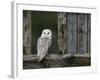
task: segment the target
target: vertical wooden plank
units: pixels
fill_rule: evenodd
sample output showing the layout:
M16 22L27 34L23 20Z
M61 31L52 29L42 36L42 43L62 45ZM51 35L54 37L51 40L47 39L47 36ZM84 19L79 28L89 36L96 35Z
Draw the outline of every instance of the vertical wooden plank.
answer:
M84 27L82 27L83 31L83 53L87 53L87 14L82 15L84 16Z
M32 36L31 29L31 11L24 11L23 14L23 50L24 54L30 55L31 53L31 34Z
M78 15L78 53L86 53L87 49L87 14L81 14L83 13L79 14Z
M67 42L68 53L76 53L77 51L76 52L77 42L77 14L75 13L67 13L67 23L68 35L67 33L68 39L67 37L68 41L67 40L68 44Z
M88 30L87 39L88 39L87 42L87 52L90 53L91 48L90 50L91 42L91 14L88 14L87 17L87 32Z
M58 21L58 47L60 52L65 53L66 49L67 35L66 21L66 13L64 12L59 12L61 13L57 13Z

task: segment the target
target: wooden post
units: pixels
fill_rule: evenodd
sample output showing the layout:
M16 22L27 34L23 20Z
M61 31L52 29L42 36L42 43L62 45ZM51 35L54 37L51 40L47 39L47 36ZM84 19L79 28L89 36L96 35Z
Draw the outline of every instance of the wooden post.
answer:
M87 43L88 43L87 46L87 52L90 53L91 51L90 47L91 49L91 14L88 14L87 19L87 32L88 30L87 36L87 40L88 38Z
M57 13L58 21L58 47L61 53L65 53L67 45L67 33L66 20L66 13L64 12L59 12L61 13Z
M24 54L30 55L31 53L31 35L32 37L31 28L31 11L23 11L23 50Z
M79 14L78 15L78 53L86 53L87 51L87 14L81 14L83 13Z
M68 35L67 33L67 40L68 38L67 43L67 49L68 47L67 52L70 53L77 53L77 14L73 13L67 13L67 17L66 15L67 19L67 27L68 31L67 29L68 33L67 31Z

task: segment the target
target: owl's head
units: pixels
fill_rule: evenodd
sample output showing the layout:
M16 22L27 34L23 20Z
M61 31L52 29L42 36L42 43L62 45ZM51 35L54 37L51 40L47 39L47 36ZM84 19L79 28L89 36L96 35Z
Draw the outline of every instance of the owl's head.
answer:
M52 31L49 29L44 29L42 32L41 36L42 38L51 39L52 37Z

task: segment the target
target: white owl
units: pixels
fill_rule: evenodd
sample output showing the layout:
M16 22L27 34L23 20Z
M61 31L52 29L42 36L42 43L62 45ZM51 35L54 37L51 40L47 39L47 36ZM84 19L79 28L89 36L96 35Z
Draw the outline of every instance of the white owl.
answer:
M43 59L47 54L47 52L51 44L52 37L52 33L50 29L44 29L42 32L42 33L37 42L37 54L38 62L42 61Z

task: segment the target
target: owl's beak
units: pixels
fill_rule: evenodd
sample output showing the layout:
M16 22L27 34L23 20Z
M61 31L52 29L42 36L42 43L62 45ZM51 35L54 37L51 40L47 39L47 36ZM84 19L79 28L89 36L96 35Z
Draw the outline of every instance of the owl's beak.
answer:
M44 39L48 39L50 38L46 38Z

